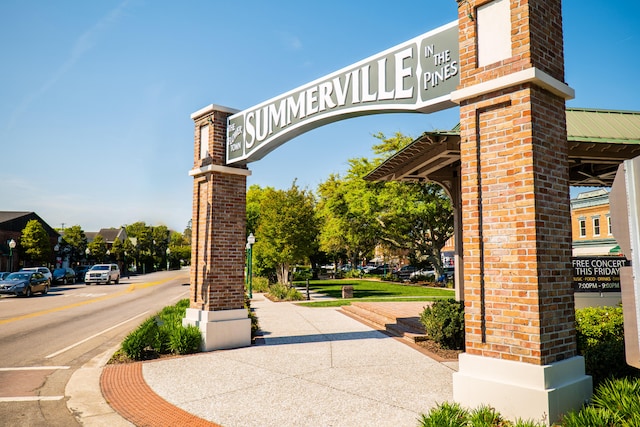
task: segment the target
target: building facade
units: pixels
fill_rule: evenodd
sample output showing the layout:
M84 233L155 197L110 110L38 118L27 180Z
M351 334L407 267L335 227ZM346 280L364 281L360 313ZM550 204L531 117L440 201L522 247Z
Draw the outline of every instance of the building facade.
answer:
M573 252L573 256L596 256L619 255L619 248L615 239L612 233L609 200L609 190L603 188L581 193L575 198L571 200Z

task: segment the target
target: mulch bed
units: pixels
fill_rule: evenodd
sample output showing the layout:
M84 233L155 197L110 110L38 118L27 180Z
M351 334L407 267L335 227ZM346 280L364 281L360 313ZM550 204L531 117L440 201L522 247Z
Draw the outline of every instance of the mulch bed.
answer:
M440 345L433 341L428 339L420 340L415 342L416 345L421 347L439 357L446 360L457 360L459 355L465 351L463 350L454 350L442 348Z

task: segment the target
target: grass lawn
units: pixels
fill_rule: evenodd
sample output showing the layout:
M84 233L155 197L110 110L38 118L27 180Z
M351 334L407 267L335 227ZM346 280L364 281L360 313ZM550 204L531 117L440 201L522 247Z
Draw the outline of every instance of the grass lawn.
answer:
M318 280L309 282L309 289L337 299L332 301L321 301L306 303L302 305L320 307L349 305L353 301L383 302L386 301L431 301L442 298L453 298L455 293L453 289L402 284L398 283L368 280L348 279L340 280ZM342 286L353 286L353 299L342 299ZM294 285L301 286L305 286L304 282L298 282Z

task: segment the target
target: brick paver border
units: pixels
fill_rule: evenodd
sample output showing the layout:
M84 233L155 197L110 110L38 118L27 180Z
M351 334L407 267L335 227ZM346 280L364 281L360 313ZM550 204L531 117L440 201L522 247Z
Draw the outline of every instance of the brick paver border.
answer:
M181 426L204 427L222 427L216 424L195 416L171 404L156 394L144 380L142 372L142 362L108 365L103 370L100 381L101 389L108 404L123 417L138 427L168 427Z

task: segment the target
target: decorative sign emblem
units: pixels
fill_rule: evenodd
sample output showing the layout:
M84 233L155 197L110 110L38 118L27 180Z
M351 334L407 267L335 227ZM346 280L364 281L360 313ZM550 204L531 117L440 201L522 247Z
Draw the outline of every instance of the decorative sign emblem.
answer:
M455 90L459 83L458 25L455 21L378 54L229 117L227 129L227 163L246 163L257 160L287 141L303 133L323 125L351 117L370 114L396 112L413 112L428 113L456 106L450 99L450 93Z

